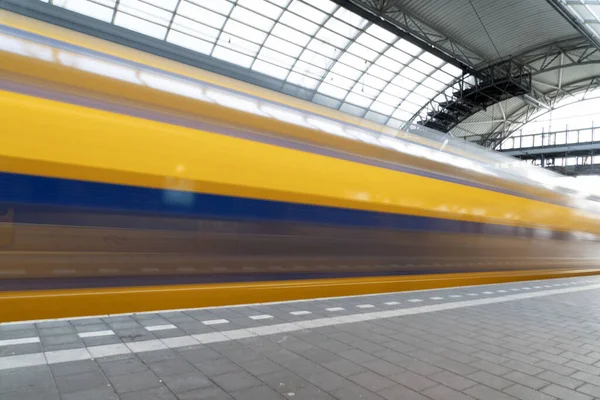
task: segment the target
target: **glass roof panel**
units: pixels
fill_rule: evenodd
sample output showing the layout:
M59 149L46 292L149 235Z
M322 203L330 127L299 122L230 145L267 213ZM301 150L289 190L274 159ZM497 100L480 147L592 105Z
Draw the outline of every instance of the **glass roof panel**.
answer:
M185 21L196 22L197 25L205 26L209 26L217 29L221 29L226 21L226 17L222 15L195 5L187 1L183 1L180 5L178 12L174 19ZM200 27L195 27L192 29L203 29ZM185 25L185 22L181 23Z
M165 27L131 15L120 11L117 11L114 21L114 24L140 33L149 36L159 39L162 39L166 36L167 28Z
M114 1L107 6L99 4L97 2L85 0L55 0L54 5L64 8L74 12L92 17L109 23L112 19L114 11L115 3Z
M259 14L242 7L236 6L232 11L229 18L232 18L247 25L251 25L253 28L266 32L270 31L275 24L274 20L270 19Z
M237 0L237 4L242 6L247 9L252 10L271 19L275 21L280 17L284 9L268 2L263 0Z
M303 3L306 3L311 5L323 11L328 14L330 14L339 7L338 5L329 0L302 0Z
M269 75L282 80L286 78L288 74L289 68L281 67L265 61L261 59L257 59L254 63L252 67L253 70Z
M201 53L210 55L213 48L213 43L202 40L184 33L181 33L173 29L168 32L167 41L169 42Z
M307 45L311 38L311 37L295 29L289 27L278 22L273 29L271 33L276 36L303 47Z
M313 91L312 96L322 94L338 100L328 102L329 106L364 116L369 110L389 117L388 124L396 127L404 120L409 119L428 101L444 91L455 78L461 75L460 69L369 21L329 0L72 0L54 0L53 5L83 14L204 54L268 75L279 85L285 82Z
M320 10L309 5L299 1L294 1L288 8L288 10L313 22L318 24L322 24L329 18L328 14Z
M319 92L337 99L342 99L347 95L348 91L332 85L328 83L324 82L319 86L318 90Z

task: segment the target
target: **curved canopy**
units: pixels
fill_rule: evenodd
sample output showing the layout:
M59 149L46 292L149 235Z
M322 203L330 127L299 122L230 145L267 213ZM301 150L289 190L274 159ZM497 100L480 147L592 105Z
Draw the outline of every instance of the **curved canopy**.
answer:
M83 20L101 21L108 27L133 31L162 44L190 51L224 65L234 65L252 75L258 83L269 81L269 86L314 102L396 128L426 117L427 106L442 98L441 94L453 90L450 84L464 72L473 73L500 60L512 59L532 72L532 92L528 95L510 98L473 115L451 130L452 135L494 147L543 109L550 109L562 99L579 95L598 86L600 72L600 3L596 0L460 0L427 2L420 0L6 0L5 2L23 4L36 3L74 15Z

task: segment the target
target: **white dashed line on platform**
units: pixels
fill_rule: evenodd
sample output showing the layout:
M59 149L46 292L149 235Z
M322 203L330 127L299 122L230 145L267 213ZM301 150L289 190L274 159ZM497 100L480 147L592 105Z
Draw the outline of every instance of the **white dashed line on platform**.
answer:
M296 316L303 315L307 315L312 313L309 311L293 311L289 313Z
M333 307L329 308L326 308L326 311L332 312L336 312L345 310L344 308L340 307Z
M390 302L386 302L383 304L391 306L393 305L397 305L401 303L396 301L392 301Z
M111 330L102 330L104 331L99 331L87 332L79 333L78 336L82 338L98 337L115 335L115 332Z
M374 308L375 306L371 304L364 304L362 305L358 305L355 307L359 308L364 309L370 308Z
M39 337L31 337L27 338L13 339L4 340L0 340L0 346L18 345L23 344L39 343L40 341Z
M166 324L164 325L150 326L146 327L146 330L151 331L157 331L174 329L178 328L175 325L171 324Z
M275 318L271 315L263 314L264 315L259 315L249 316L250 319L255 320L262 320Z
M213 325L224 324L229 323L229 321L225 319L216 319L218 320L214 320L200 321L205 325Z

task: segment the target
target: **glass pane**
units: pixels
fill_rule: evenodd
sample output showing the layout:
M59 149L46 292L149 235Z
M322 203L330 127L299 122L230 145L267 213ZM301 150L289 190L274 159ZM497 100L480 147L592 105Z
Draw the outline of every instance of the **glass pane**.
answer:
M173 14L172 12L159 8L138 0L121 0L119 4L118 10L159 25L168 26L170 20Z
M291 72L287 79L287 81L306 88L312 89L316 88L319 82L319 80L311 78L296 72Z
M302 0L303 2L311 5L316 8L320 9L326 13L329 14L333 13L338 7L339 6L329 0Z
M356 69L350 67L338 62L338 63L335 64L331 70L333 72L340 75L353 80L356 80L362 76L362 72Z
M247 41L238 37L234 37L228 34L224 33L219 37L218 45L235 51L239 53L254 57L259 52L260 46L256 44Z
M258 30L234 20L230 19L225 23L224 32L230 33L240 38L243 38L258 44L262 44L267 36L265 32Z
M247 9L242 7L235 7L229 17L248 25L252 25L253 28L260 30L264 32L268 32L271 30L275 23L274 21L268 18Z
M428 75L434 71L435 69L436 68L418 59L416 59L411 63L410 62L409 67L423 74Z
M329 15L311 6L306 4L299 1L295 1L289 6L288 10L313 22L319 24L323 24Z
M378 98L377 101L384 103L395 108L396 107L400 104L401 100L400 98L390 95L392 94L386 93L381 93Z
M184 47L197 52L205 54L210 55L213 48L213 44L203 40L195 38L191 36L179 32L174 30L170 30L167 39L168 42Z
M336 33L331 30L323 28L317 32L316 37L320 39L324 42L339 49L343 49L347 46L351 39L349 39Z
M333 15L338 19L347 23L357 28L362 29L367 25L368 21L367 21L358 15L344 8L340 7Z
M294 66L293 70L300 73L317 79L321 79L325 74L326 70L300 60L298 60Z
M354 86L355 81L336 74L331 72L326 76L326 82L330 83L331 84L345 89L348 90Z
M357 93L353 92L350 92L346 98L347 103L348 102L359 106L365 108L369 107L372 102L372 100Z
M203 40L213 43L215 42L219 34L219 30L190 20L179 15L176 15L173 21L172 30L176 30L184 33L190 36L196 37Z
M375 24L371 24L366 30L366 32L375 37L385 42L390 44L396 41L398 37L394 34L386 30Z
M220 46L216 46L212 54L213 57L221 59L244 67L249 68L252 64L254 58L231 50Z
M320 68L327 69L333 64L334 60L309 50L305 50L300 56L300 60L304 61L308 63L316 66Z
M117 12L115 19L114 24L143 34L149 36L160 39L164 39L167 29L164 27L130 15L121 12Z
M395 61L404 65L408 64L412 61L414 57L393 47L390 47L384 54L391 59ZM394 71L398 71L399 69L398 70L394 69L392 70Z
M277 20L282 13L283 9L277 6L263 0L238 0L236 4L243 6L247 9L249 9L261 14L273 20Z
M358 56L371 62L373 62L379 55L380 54L376 52L365 47L358 43L354 42L348 47L348 51L349 51Z
M384 55L380 57L375 61L375 65L378 65L388 70L394 75L404 67L404 65L391 59Z
M373 64L369 67L368 71L368 75L376 77L386 82L392 80L395 75L395 74L387 69L383 68L376 64Z
M223 15L228 15L233 7L232 3L226 0L187 0L202 7L208 10L211 10Z
M286 54L292 57L297 58L303 50L302 47L298 46L279 38L275 37L271 35L266 39L264 46L268 47L279 52Z
M226 17L192 4L187 1L182 1L178 10L178 15L176 18L180 24L193 26L185 21L191 20L200 22L202 24L214 27L214 28L221 29L226 19ZM191 27L191 29L202 29L200 28L195 28Z
M277 66L259 59L257 59L254 63L252 67L253 70L269 75L282 80L286 78L288 74L288 69Z
M318 91L319 92L337 99L343 99L346 95L348 91L332 85L328 83L324 82L323 82L319 88Z
M413 56L416 56L424 52L423 51L423 50L417 46L403 39L402 39L397 42L393 45L404 52L409 54Z
M343 22L335 18L331 18L323 25L328 29L341 35L349 39L354 39L359 32L358 29Z
M286 55L280 53L267 48L263 47L258 54L258 58L276 65L286 69L287 70L291 69L295 62L295 59Z
M297 44L303 47L307 45L310 40L310 36L304 34L295 29L293 29L282 24L278 23L273 29L271 34Z
M313 35L316 33L320 26L304 18L302 18L288 11L285 11L278 21L290 27L299 28L304 32L309 35Z
M586 130L581 130L579 134L579 141L582 142L591 142L592 140L592 131L589 129L584 129Z
M54 0L54 5L65 8L74 12L98 19L109 23L112 19L114 10L114 3L112 7L106 7L87 0Z
M385 50L389 46L386 43L366 33L361 33L356 40L359 43L367 47L368 48L380 53Z
M375 111L383 115L390 115L394 112L395 108L387 104L386 104L376 101L370 106L371 110Z

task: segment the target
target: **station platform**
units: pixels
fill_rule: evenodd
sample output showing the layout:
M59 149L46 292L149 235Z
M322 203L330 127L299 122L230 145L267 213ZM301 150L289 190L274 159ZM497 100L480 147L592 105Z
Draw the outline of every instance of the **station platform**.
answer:
M444 289L188 310L4 324L0 324L0 398L4 400L89 400L93 399L152 400L238 399L243 400L296 399L480 400L537 399L587 400L600 397L600 277L592 276Z

